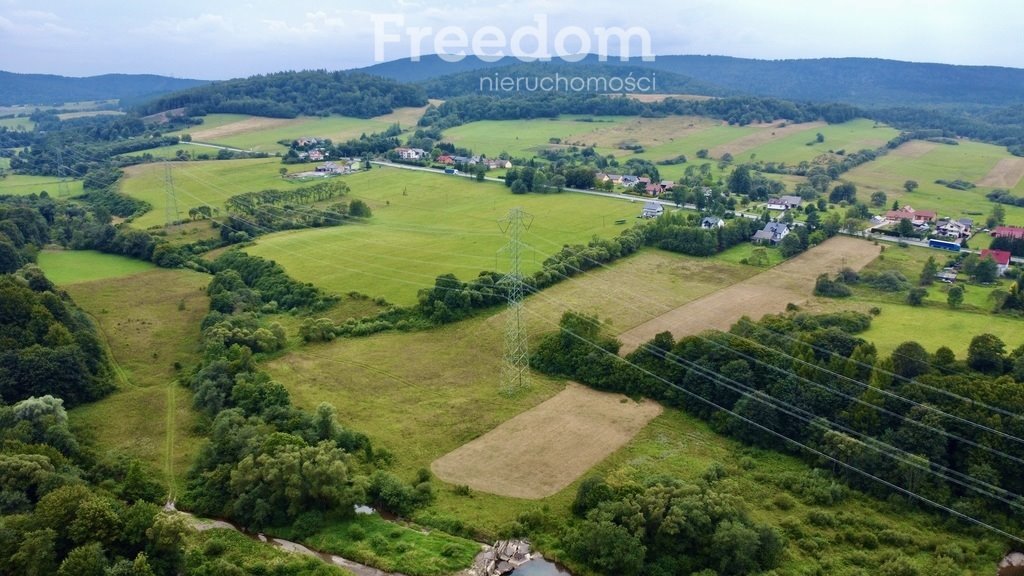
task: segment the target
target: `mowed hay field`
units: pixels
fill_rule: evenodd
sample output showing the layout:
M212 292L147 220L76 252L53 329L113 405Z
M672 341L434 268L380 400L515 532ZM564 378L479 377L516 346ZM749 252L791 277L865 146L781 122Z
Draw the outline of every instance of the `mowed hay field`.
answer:
M331 140L338 143L367 134L383 131L397 122L403 129L413 129L427 107L411 108L399 108L389 114L367 119L339 116L317 117L302 117L287 119L231 114L213 114L206 116L203 124L185 129L171 134L189 133L194 141L214 144L259 152L285 152L288 148L278 143L283 140L291 141L301 137L313 137Z
M52 282L61 286L82 282L125 277L155 269L154 264L123 256L107 254L95 251L45 250L38 254L38 265Z
M775 267L668 312L618 335L623 344L622 353L628 353L663 331L669 331L677 338L698 333L708 329L726 330L744 315L756 319L766 314L783 312L788 303L801 303L811 298L816 277L823 273L833 274L845 266L858 270L873 260L879 253L879 247L864 240L847 237L835 237Z
M343 178L351 188L350 198L367 201L374 213L366 222L336 227L283 232L259 238L246 252L277 261L297 280L312 283L328 291L341 294L356 291L403 305L415 303L418 289L433 285L438 274L453 273L462 280L474 279L481 271L507 269L507 257L498 253L507 242L498 224L513 207L521 207L534 217L522 240L530 246L522 252L523 267L528 273L539 269L543 260L568 243L584 243L594 236L612 237L637 219L643 202L630 202L571 193L514 195L502 184L434 173L390 168L377 168ZM617 220L625 220L627 224L615 225Z
M209 304L204 291L210 276L186 270L156 269L113 281L101 280L64 285L76 303L92 316L97 323L118 367L119 377L118 391L100 401L76 408L69 413L73 426L95 440L99 447L119 450L139 458L157 470L170 473L172 485L179 489L203 438L194 433L195 416L191 409L191 392L174 381L180 376L173 364L191 365L198 359L201 321L207 312Z
M988 214L994 205L984 197L995 187L1009 188L1017 195L1024 194L1024 180L1017 180L1013 186L984 186L984 182L996 179L1004 180L1012 177L1017 165L1016 159L1003 147L963 140L956 146L929 142L912 141L871 162L862 165L846 173L842 179L855 183L860 189L859 196L865 200L874 190L886 191L890 205L895 199L902 205L910 205L918 209L937 210L940 216L960 218L970 214L978 221L978 214ZM958 179L978 184L976 188L968 190L953 190L935 182L938 178L952 181ZM1024 224L1024 207L1004 205L1008 223ZM921 186L913 192L907 193L902 185L908 180L915 180Z
M662 412L661 406L651 400L636 402L622 395L599 392L571 382L565 389L537 406L506 421L486 434L462 446L433 462L431 468L439 478L452 484L468 486L472 489L516 498L537 499L553 495L566 487L595 465L629 441L651 420Z

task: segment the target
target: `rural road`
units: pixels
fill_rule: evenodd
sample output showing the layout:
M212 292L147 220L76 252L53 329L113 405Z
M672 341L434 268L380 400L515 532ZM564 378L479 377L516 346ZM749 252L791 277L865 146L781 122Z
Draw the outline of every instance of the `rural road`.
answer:
M756 319L766 314L783 312L787 304L803 302L811 295L817 276L826 272L832 274L844 267L860 269L878 256L881 248L866 240L843 236L837 236L799 255L757 275L697 299L626 331L618 336L623 345L619 354L627 354L659 333L669 330L676 339L710 329L727 330L744 315Z

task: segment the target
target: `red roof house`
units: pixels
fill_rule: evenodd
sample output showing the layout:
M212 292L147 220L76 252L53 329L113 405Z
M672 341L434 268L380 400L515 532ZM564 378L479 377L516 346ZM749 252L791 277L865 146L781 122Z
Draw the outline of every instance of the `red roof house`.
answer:
M1011 253L1007 251L986 249L982 249L980 255L980 259L990 258L996 262L999 274L1001 275L1006 272L1011 260Z
M1024 239L1024 228L1013 226L998 226L993 230L991 231L991 235L995 237L1006 237L1016 239Z

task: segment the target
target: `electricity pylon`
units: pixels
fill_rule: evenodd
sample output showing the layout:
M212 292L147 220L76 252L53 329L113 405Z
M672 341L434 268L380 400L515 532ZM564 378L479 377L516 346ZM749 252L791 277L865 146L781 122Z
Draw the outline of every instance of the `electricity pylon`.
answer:
M165 169L164 174L165 200L165 222L168 227L172 226L177 222L179 218L176 199L176 195L173 182L171 164L165 161L164 164Z
M526 331L522 311L524 288L521 266L521 250L525 245L522 241L522 234L529 228L533 217L518 208L512 208L507 217L499 222L502 232L509 236L509 242L502 251L507 252L510 260L508 272L500 282L506 289L508 305L508 318L504 341L503 362L500 378L500 390L503 395L510 396L529 387L529 360Z

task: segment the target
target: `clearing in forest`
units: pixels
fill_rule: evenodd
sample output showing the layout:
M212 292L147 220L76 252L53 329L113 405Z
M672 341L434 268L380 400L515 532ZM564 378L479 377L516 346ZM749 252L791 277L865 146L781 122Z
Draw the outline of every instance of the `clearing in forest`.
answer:
M550 496L565 488L592 467L632 439L647 423L661 413L662 407L653 401L635 402L621 395L599 392L570 382L559 394L503 423L493 430L434 461L430 468L445 482L499 495L529 499L538 499Z

